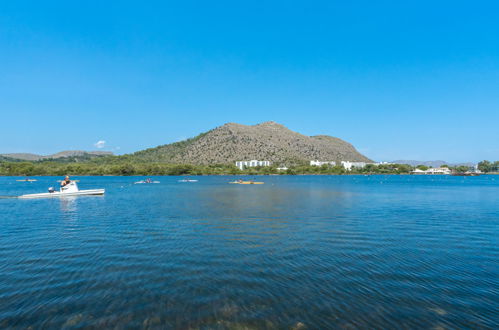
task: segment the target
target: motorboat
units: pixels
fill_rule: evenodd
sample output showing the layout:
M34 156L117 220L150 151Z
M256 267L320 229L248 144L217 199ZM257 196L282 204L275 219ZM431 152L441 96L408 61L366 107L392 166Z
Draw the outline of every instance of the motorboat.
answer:
M231 184L264 184L264 182L248 181L240 181L242 180L238 181L228 182Z
M18 196L18 198L25 199L41 198L64 197L76 196L89 195L102 195L105 193L105 189L80 190L79 189L76 182L72 181L70 183L63 187L58 191L51 187L47 193L29 194Z

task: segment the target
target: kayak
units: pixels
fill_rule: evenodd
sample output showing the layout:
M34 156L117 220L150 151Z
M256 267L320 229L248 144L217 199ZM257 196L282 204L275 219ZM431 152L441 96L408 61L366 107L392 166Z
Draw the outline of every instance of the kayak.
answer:
M105 189L95 189L91 190L80 190L72 192L63 192L57 191L50 193L27 194L19 196L17 198L24 199L44 198L61 197L81 196L84 195L104 195L105 191Z
M66 197L88 195L102 195L105 193L105 189L80 190L79 191L78 187L75 181L71 181L67 186L61 187L59 191L55 191L53 188L49 188L49 192L45 193L29 194L18 196L18 198L23 199L45 198L62 197Z
M264 184L264 182L260 182L246 181L238 182L240 181L235 181L233 182L228 182L231 184Z
M145 184L150 183L154 183L156 184L161 182L159 181L150 181L150 182L143 180L133 183L136 184Z
M35 182L38 180L34 179L24 179L20 180L15 180L18 182Z

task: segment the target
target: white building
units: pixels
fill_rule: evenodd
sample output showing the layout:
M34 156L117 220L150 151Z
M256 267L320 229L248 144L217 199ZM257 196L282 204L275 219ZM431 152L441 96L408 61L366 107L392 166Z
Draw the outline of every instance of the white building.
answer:
M471 173L475 173L480 174L482 173L480 169L478 168L478 164L475 164L472 171L471 172Z
M278 167L277 170L280 171L285 171L289 169L286 167Z
M336 164L336 162L334 161L325 161L311 160L310 162L310 166L317 166L328 165L335 166Z
M363 168L367 165L366 164L365 162L355 162L345 161L341 161L341 164L346 170L351 171L353 167L354 168Z
M451 174L451 170L450 169L445 167L440 167L442 168L430 168L426 170L416 169L410 173L415 174L428 174L449 175Z
M262 161L256 160L252 160L250 161L238 161L235 163L237 168L238 167L241 171L242 170L245 168L261 166L270 166L270 161Z

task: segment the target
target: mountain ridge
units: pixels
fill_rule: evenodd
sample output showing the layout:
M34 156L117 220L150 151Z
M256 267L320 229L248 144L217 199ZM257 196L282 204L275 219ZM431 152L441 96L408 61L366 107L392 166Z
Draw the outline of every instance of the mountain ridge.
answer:
M71 157L99 156L106 156L113 155L113 152L103 151L93 151L71 150L62 151L54 154L48 155L41 155L30 153L10 153L0 154L0 156L7 158L18 160L33 161L37 161L47 159L55 159Z
M451 163L441 160L422 161L414 160L396 160L391 162L392 163L401 164L405 164L413 166L423 165L426 166L436 168L440 167L444 165L451 166L474 166L474 163L469 162L461 163Z
M343 160L372 162L371 160L357 151L353 145L338 138L324 135L308 136L292 131L281 124L271 121L253 125L246 125L230 122L189 139L182 141L150 148L126 155L127 157L137 161L157 161L169 163L182 163L200 165L231 163L241 160L267 160L279 164L293 164L307 162L311 160L334 161L338 162Z

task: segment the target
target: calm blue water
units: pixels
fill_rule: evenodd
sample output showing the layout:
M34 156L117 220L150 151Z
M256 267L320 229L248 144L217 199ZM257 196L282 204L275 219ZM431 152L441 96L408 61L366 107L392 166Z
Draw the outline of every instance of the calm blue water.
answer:
M133 185L140 177L80 177L80 189L106 188L106 196L35 200L0 199L0 328L118 327L218 329L310 328L498 328L499 321L499 176L461 177L439 176L258 176L266 185L228 185L232 177L198 177L198 183L178 183L179 177L154 177L161 184ZM0 196L43 192L59 178L43 177L34 183L18 183L11 177L1 177Z

